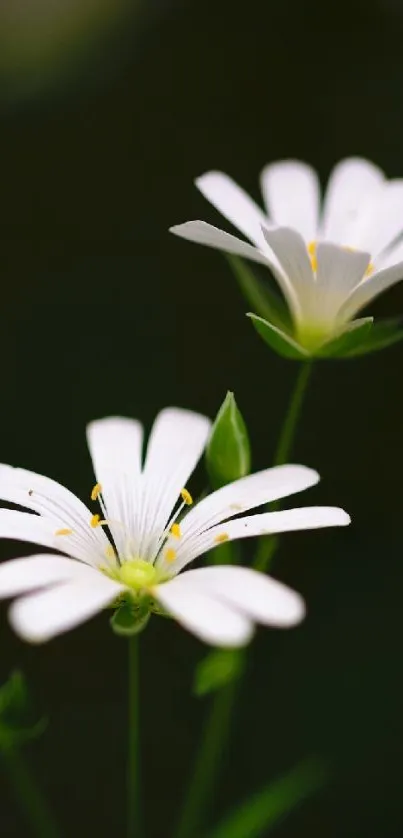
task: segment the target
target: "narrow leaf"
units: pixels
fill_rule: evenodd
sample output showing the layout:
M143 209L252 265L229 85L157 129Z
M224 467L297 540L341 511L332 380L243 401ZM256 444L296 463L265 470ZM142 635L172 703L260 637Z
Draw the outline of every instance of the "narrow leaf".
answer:
M367 339L373 325L373 317L359 319L351 322L335 337L331 340L320 346L315 352L316 357L327 358L340 358L344 357L357 348Z
M272 827L307 797L320 789L326 781L326 771L324 765L318 761L313 759L301 763L284 777L274 782L241 805L209 834L208 838L258 838L267 836Z
M403 340L403 331L401 318L397 318L378 322L375 322L369 336L357 347L346 353L346 357L356 357L381 350Z
M250 470L251 456L249 437L245 422L239 410L232 392L228 392L219 410L213 425L206 450L206 464L212 488L217 489L248 474Z
M35 719L35 711L31 704L25 679L21 671L14 671L0 689L0 749L4 750L17 747L27 741L39 737L47 726L46 718Z
M257 332L270 347L279 355L288 359L299 360L306 360L312 356L300 345L279 328L266 320L252 313L246 314L251 320Z
M239 678L243 670L244 657L240 651L236 649L229 649L225 650L214 650L208 653L197 666L195 673L193 692L198 696L203 696L209 693L214 692L235 679Z

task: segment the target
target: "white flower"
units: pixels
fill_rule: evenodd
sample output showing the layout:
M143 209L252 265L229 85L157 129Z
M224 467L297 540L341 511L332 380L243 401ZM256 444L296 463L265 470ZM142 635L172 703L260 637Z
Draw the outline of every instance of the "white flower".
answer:
M234 518L240 513L315 485L319 478L315 471L296 465L281 466L250 475L206 497L178 521L185 508L193 504L185 485L203 451L211 427L208 418L182 409L168 408L159 413L152 430L143 468L141 463L143 432L140 422L118 416L93 422L87 428L87 438L97 481L90 498L100 503L103 520L64 487L49 478L21 469L0 465L0 499L29 509L38 514L7 509L0 510L0 537L28 541L67 553L68 558L47 553L12 560L0 565L0 598L17 597L10 609L10 621L16 632L26 640L39 643L70 629L126 594L135 604L151 598L205 642L225 646L244 645L251 637L254 622L286 627L297 623L305 616L302 597L280 583L251 569L227 566L214 566L179 573L194 559L225 540L270 533L349 524L349 517L342 509L321 507L305 508ZM104 532L107 524L111 539Z
M380 169L366 159L350 158L340 162L332 172L322 206L318 176L312 168L303 162L289 160L268 165L261 171L260 182L267 214L228 176L220 172L210 172L197 179L196 184L202 193L252 244L248 243L202 221L191 221L170 229L179 236L250 259L270 267L286 300L294 323L296 339L300 344L309 348L319 345L341 330L358 312L379 294L403 278L403 179L387 180Z

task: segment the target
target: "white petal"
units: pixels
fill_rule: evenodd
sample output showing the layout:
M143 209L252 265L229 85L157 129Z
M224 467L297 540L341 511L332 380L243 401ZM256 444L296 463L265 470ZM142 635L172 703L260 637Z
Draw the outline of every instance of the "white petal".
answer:
M262 235L261 250L231 235L202 221L192 221L173 227L170 231L185 239L200 243L217 249L243 257L264 265L272 271L292 312L297 307L296 296L290 281L285 275L275 255Z
M88 568L86 574L82 573L71 581L63 582L56 586L18 599L12 605L9 612L10 622L17 634L23 639L33 643L41 643L69 630L89 619L108 605L124 590L124 586L120 585L93 569Z
M111 531L119 554L123 554L132 532L136 531L138 511L140 506L140 482L143 434L142 425L136 420L120 417L109 417L90 423L87 428L87 440L97 481L101 485Z
M27 513L15 510L0 509L0 538L27 542L58 550L87 564L95 566L104 563L107 548L109 543L104 534L102 535L106 545L104 549L99 545L93 546L80 537L80 533L75 531L68 534L56 534L60 531L55 525L54 521L35 514Z
M269 258L257 248L203 221L198 220L189 222L169 228L171 232L187 240L206 245L219 250L246 258L265 265L270 264Z
M200 591L215 598L218 602L232 607L252 620L267 625L282 627L290 627L300 622L305 617L305 605L301 596L283 584L262 573L248 568L228 565L229 566L218 566L186 571L177 579L182 579Z
M57 482L46 477L26 470L5 465L0 465L0 499L26 508L38 513L49 521L49 531L55 532L59 529L73 529L72 541L48 545L93 564L97 564L102 561L109 544L107 537L101 528L91 528L90 523L92 513L74 494ZM2 537L18 538L18 535L7 536ZM38 542L35 538L36 543L46 544L42 541Z
M311 306L315 288L315 280L307 249L304 241L298 232L289 228L275 228L271 229L263 228L263 235L276 256L287 279L286 285L282 289L291 310L296 321L300 321L306 318L305 310Z
M264 213L251 197L228 176L222 172L211 171L198 178L195 182L199 190L232 224L254 243L260 246L262 241L261 224L268 224L268 220Z
M392 267L398 263L403 261L403 241L399 240L398 244L394 245L375 260L376 270L383 270L386 268Z
M363 211L360 215L355 224L351 227L347 244L362 250L370 250L373 260L394 241L403 231L403 180L396 179L385 183L373 199L367 202Z
M320 189L317 174L310 166L302 162L293 160L287 160L265 166L261 174L261 187L270 220L279 226L293 228L299 232L307 242L317 239L319 213Z
M38 554L32 556L14 559L0 564L0 599L7 598L15 596L45 587L53 586L57 583L68 581L77 577L82 573L88 574L88 567L72 559L50 554ZM91 569L92 574L99 572Z
M176 573L185 566L196 558L212 549L224 541L230 541L248 537L252 537L280 533L348 525L351 519L348 514L338 507L305 507L275 512L271 512L242 517L216 525L186 540L183 553L179 554L173 563L166 563L166 569Z
M147 560L153 560L161 536L173 509L180 496L181 489L185 487L202 454L210 431L211 423L207 417L190 411L177 408L167 408L158 415L151 432L143 475L143 496L138 551L138 555Z
M176 549L176 561L167 565L176 572L189 561L189 550L196 536L219 523L244 512L304 490L320 481L317 471L298 465L283 465L249 475L210 494L199 503L186 515L181 523L181 536L179 540L171 538L167 543L167 548ZM165 567L165 549L158 561L158 566Z
M359 251L352 251L340 246L328 243L320 243L317 248L316 254L317 258L317 304L318 316L325 321L329 321L336 316L341 306L352 291L363 278L370 261L370 254Z
M351 227L366 209L368 200L372 199L379 192L384 180L384 175L381 170L369 161L359 158L348 158L336 165L329 179L324 202L322 229L320 235L333 242L346 245L351 245L350 236Z
M352 318L362 308L380 294L403 279L403 261L397 264L373 274L368 278L364 280L355 288L339 311L339 319L344 321Z
M157 586L154 590L155 597L169 613L173 615L181 625L206 643L224 647L236 647L244 645L249 642L253 634L253 625L248 618L230 605L220 601L205 590L193 580L190 573L186 573L166 583Z

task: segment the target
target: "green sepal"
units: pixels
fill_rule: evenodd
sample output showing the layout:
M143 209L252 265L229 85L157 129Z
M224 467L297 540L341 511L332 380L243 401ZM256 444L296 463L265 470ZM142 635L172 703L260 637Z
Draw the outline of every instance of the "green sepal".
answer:
M279 355L285 358L294 360L305 361L312 357L312 354L306 350L297 342L278 327L269 322L263 318L258 316L253 313L246 314L251 320L257 332L268 345Z
M233 392L228 392L218 412L212 428L206 450L206 466L212 488L217 489L246 475L250 472L251 456L249 437L245 422L237 406Z
M117 635L124 636L132 636L137 634L144 630L150 617L150 612L149 603L138 605L127 600L117 609L111 618L110 623L112 629Z
M39 737L45 730L47 723L46 719L42 718L34 722L32 717L34 713L31 704L25 679L21 671L14 671L0 689L0 750L4 750L17 747L28 741Z
M285 775L242 803L215 828L208 834L208 838L265 838L276 824L306 798L320 789L328 779L328 773L326 765L317 759L310 759L299 764Z
M247 316L251 319L258 333L269 346L278 354L287 359L303 361L311 358L326 359L348 358L364 354L395 342L403 338L403 330L396 331L396 328L382 332L373 339L373 333L376 328L373 324L373 317L358 319L349 323L330 339L318 345L307 348L273 324L250 312Z
M239 649L218 649L210 652L202 659L197 666L195 672L193 690L194 694L200 697L216 691L233 681L239 678L242 673L244 666L244 657Z
M319 358L341 358L348 357L350 353L354 353L368 338L373 326L373 317L359 319L351 322L338 333L337 336L323 344L312 354Z
M286 332L290 332L292 329L291 319L286 304L278 294L270 288L267 280L263 283L243 261L241 258L233 255L225 255L237 280L239 286L249 305L262 317L268 320Z
M403 340L402 318L396 318L377 322L375 322L369 335L362 343L347 353L345 357L352 358L379 351Z

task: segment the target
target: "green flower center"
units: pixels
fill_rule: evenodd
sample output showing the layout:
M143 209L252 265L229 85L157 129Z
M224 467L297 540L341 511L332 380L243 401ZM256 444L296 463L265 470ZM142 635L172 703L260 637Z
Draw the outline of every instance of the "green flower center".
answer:
M152 564L141 559L135 559L124 562L117 571L117 577L119 581L136 591L146 588L150 588L159 581L160 575L157 570Z

